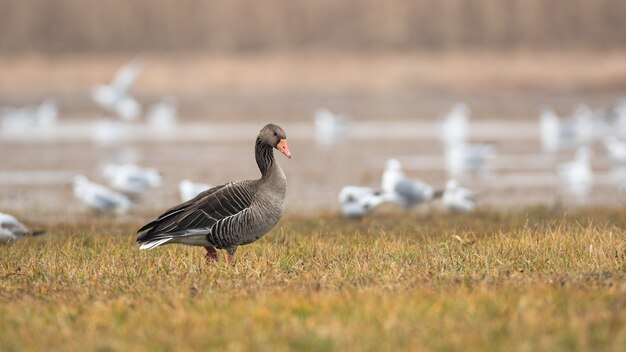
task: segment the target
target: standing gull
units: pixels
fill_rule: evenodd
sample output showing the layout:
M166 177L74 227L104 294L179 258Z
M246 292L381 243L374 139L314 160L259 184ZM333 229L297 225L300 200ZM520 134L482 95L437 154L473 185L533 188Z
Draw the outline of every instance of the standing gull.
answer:
M617 137L613 136L608 136L603 139L604 145L610 157L615 163L622 164L626 164L626 142L620 141Z
M447 210L455 212L467 212L473 210L476 205L476 194L464 187L460 186L458 181L452 179L447 182L445 191L442 197L442 201Z
M172 129L176 127L178 108L177 99L172 96L165 96L158 102L151 106L146 117L148 125L154 129L154 131L160 134L166 134L172 132Z
M347 116L336 114L325 108L321 108L316 111L314 116L315 124L315 140L318 145L330 145L339 140L343 139L350 134L351 126L351 121Z
M481 176L488 175L490 163L495 157L495 147L490 144L473 144L459 143L448 146L445 151L445 160L446 170L449 176L454 177L463 177L471 173Z
M132 202L125 196L109 189L102 185L89 181L84 175L78 175L74 177L73 184L73 188L74 196L94 211L101 212L114 211L118 213L123 213L132 207Z
M447 114L440 118L439 127L439 137L445 145L451 145L461 143L465 143L468 137L469 131L469 120L471 112L470 108L464 103L456 103Z
M402 172L400 162L396 159L391 159L387 161L386 168L383 174L382 181L382 190L390 200L407 208L426 203L436 198L441 197L442 193L426 183L418 179L408 177Z
M564 192L579 198L583 202L590 191L593 184L593 172L591 166L590 160L592 153L588 147L580 147L576 152L575 160L559 164L557 170L561 180L561 185Z
M128 163L126 164L106 164L103 170L103 175L108 181L110 186L132 198L137 197L150 188L155 188L160 186L162 181L162 177L158 170L151 168L144 168L134 164Z
M381 204L389 200L389 197L381 191L368 187L350 186L346 186L341 189L338 197L342 212L346 217L353 218L359 218L365 215Z
M8 108L0 109L0 128L12 131L22 131L30 129L38 129L43 130L54 127L56 125L58 118L58 106L55 100L51 99L45 99L40 105L34 106L29 106L17 108Z

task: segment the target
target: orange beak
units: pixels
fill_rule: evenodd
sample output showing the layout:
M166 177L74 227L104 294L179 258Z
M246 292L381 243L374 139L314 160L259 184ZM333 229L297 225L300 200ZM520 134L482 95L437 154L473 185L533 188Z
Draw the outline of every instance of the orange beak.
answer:
M291 158L291 154L288 147L286 139L281 139L279 143L277 144L276 148L281 152L288 158Z

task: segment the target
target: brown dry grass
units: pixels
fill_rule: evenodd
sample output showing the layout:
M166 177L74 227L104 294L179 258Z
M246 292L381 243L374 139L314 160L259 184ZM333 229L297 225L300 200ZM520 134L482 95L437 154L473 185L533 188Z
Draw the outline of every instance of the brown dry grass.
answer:
M208 266L202 261L202 249L171 246L148 252L137 251L131 234L138 224L116 224L104 219L89 219L73 224L49 224L50 235L0 249L0 349L5 350L183 350L202 349L251 350L506 350L621 350L626 342L626 266L625 215L623 210L584 211L566 215L557 210L537 208L528 211L496 214L482 213L461 216L427 215L380 215L356 223L332 216L290 217L262 240L240 249L235 265L222 262Z

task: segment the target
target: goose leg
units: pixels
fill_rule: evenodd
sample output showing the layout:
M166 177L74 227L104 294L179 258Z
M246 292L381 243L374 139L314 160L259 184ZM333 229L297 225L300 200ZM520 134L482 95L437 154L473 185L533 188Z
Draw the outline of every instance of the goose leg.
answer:
M232 263L234 259L234 255L237 249L237 247L235 246L233 247L231 247L225 248L227 252L227 258L228 262Z
M210 246L206 246L203 248L205 248L207 252L205 256L205 260L208 262L218 261L218 256L217 252L215 248Z

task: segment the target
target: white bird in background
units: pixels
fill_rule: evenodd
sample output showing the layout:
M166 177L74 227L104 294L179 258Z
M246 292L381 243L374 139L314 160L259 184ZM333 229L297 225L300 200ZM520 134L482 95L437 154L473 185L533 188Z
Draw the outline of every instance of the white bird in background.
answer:
M445 145L462 144L467 141L469 132L469 120L471 113L469 106L464 103L457 103L452 107L450 111L440 118L439 126L440 130L439 138L443 141Z
M495 146L488 144L469 144L460 143L447 146L445 153L445 160L446 170L449 176L455 178L461 178L471 173L481 176L485 175L489 170L490 163L495 157Z
M447 210L455 212L468 212L474 210L476 206L476 194L472 192L468 189L463 187L456 180L452 179L447 182L445 190L442 197L442 201Z
M91 137L95 144L106 147L117 146L129 138L129 132L125 123L117 120L105 119L100 119L92 123L91 130Z
M381 191L368 187L346 186L341 189L338 197L342 212L346 217L353 218L359 218L365 215L381 204L391 199Z
M36 116L37 124L36 122L37 127L44 128L55 126L58 120L58 106L55 100L51 99L46 99L39 105L37 109Z
M343 115L334 114L327 109L323 108L317 110L314 117L315 121L315 138L318 145L329 145L342 139L349 135L351 128L351 122L349 118Z
M559 118L553 110L548 108L546 108L541 111L540 118L540 132L541 136L542 148L545 152L555 152L559 149L561 142L561 128Z
M626 138L626 99L625 99L618 102L612 109L612 121L611 125L613 133L618 136L622 138Z
M105 162L105 164L136 164L140 160L142 155L141 151L134 147L125 145L121 145L113 150L112 149L112 154L108 162Z
M614 162L619 163L626 163L626 143L619 140L614 136L608 136L603 139L604 145L610 157Z
M20 239L24 237L41 235L45 231L33 231L29 230L26 226L17 220L14 216L4 213L0 213L0 243L11 243Z
M117 213L123 213L132 207L132 202L124 195L111 190L104 186L90 181L84 175L76 175L73 180L73 188L74 196L94 211L103 212L114 211Z
M56 125L58 118L58 107L56 101L52 99L47 99L37 106L29 106L18 108L11 108L3 109L1 116L2 116L2 129L11 130L17 130L21 131L26 129L37 128L48 128Z
M584 138L581 134L584 125L587 121L583 114L583 110L579 110L582 114L577 118L575 115L569 118L565 118L561 119L552 109L544 109L540 116L540 125L543 150L547 152L555 152L562 148L571 149L581 145Z
M590 163L590 158L592 154L591 150L587 147L580 147L576 152L575 160L560 164L557 169L561 182L562 190L566 193L575 196L584 201L590 190L593 184L593 172Z
M387 161L386 168L382 177L382 190L390 200L407 208L425 203L431 201L435 198L441 197L442 192L434 189L433 187L418 179L408 177L401 171L401 163L396 159L391 159Z
M626 164L622 165L618 165L611 170L610 174L610 178L612 182L616 185L618 190L621 192L626 190Z
M571 117L560 119L552 109L543 109L540 118L540 131L543 150L547 152L555 152L562 148L572 149L582 145L587 145L593 142L597 135L602 134L602 132L611 129L605 123L597 118L595 113L585 105L580 105L575 110Z
M213 187L209 184L201 183L195 183L189 180L185 179L179 183L179 190L181 201L185 202L194 198L199 194L204 191Z
M103 175L111 187L132 197L136 197L143 193L150 188L155 188L160 186L162 181L162 176L156 169L150 168L143 168L134 164L106 164L103 169Z
M577 141L577 145L588 145L593 142L597 132L597 125L595 116L594 112L586 105L582 104L576 108L572 117L572 120L574 124L574 130Z
M117 71L111 84L96 86L92 91L92 99L98 104L105 109L116 114L123 119L127 121L132 121L136 119L141 112L141 106L134 98L131 93L132 87L143 69L145 63L140 59L133 59L128 63Z
M147 119L147 123L154 128L168 133L176 124L178 109L176 97L166 96L159 102L151 106L148 112Z

